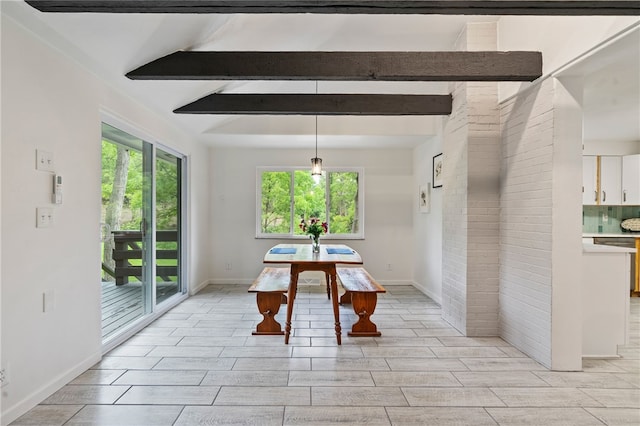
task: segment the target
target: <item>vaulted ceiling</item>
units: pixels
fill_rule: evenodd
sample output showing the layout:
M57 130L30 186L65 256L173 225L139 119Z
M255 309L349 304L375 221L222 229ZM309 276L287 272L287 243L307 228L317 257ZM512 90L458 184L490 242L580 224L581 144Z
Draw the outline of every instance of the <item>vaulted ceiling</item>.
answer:
M174 110L210 94L362 94L449 95L448 81L436 81L214 80L130 80L125 75L138 67L177 51L325 51L370 51L450 51L465 23L497 21L500 16L408 14L341 14L331 13L309 14L289 13L285 14L99 13L42 13L23 2L3 2L2 11L65 52L111 84L159 112L199 140L212 146L266 147L312 147L315 136L315 118L309 115L203 114L174 114ZM325 148L413 147L437 134L438 118L433 116L319 116L318 121L319 144ZM593 117L601 117L598 108L607 95L611 102L613 77L616 81L616 102L625 104L628 112L633 113L632 105L640 103L631 96L638 93L638 65L640 52L633 53L633 42L628 53L617 59L620 64L610 62L608 70L595 66L589 74L593 83L588 92ZM254 2L241 0L234 2L201 2L180 1L147 2L147 5L217 3L239 5L305 3L288 1ZM92 1L94 5L110 3L135 4L141 1L120 2ZM40 3L72 5L73 1L59 2L49 1ZM633 126L617 126L616 131ZM594 133L602 126L592 125ZM376 2L401 4L410 2ZM413 3L443 3L414 1ZM610 3L634 4L622 1ZM357 2L375 4L370 1Z

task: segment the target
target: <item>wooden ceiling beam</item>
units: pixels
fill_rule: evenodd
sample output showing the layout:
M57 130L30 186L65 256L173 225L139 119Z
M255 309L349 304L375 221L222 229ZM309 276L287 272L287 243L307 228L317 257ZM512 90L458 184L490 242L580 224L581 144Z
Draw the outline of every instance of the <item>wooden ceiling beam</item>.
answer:
M312 52L303 52L193 51L178 51L144 65L126 74L128 78L136 80L320 80L347 81L532 81L542 75L542 56L540 52L515 51L509 52Z
M452 107L452 95L399 95L377 94L212 94L175 110L174 113L187 114L228 114L267 115L421 115L450 115Z
M428 14L451 15L548 15L552 16L631 15L640 15L640 3L636 0L534 0L522 1L500 0L442 0L438 1L424 0L406 0L402 1L380 0L200 0L26 0L33 7L44 12L83 13L219 13L227 14L248 13L303 13L326 14Z

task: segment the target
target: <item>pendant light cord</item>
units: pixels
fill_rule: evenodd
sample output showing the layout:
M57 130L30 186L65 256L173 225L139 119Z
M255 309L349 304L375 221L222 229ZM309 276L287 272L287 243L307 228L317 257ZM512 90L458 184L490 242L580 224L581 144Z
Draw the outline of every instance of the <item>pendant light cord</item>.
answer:
M316 159L318 157L317 153L318 137L318 117L316 113L315 120L315 155ZM315 88L316 96L318 93L318 82L316 79L315 84Z

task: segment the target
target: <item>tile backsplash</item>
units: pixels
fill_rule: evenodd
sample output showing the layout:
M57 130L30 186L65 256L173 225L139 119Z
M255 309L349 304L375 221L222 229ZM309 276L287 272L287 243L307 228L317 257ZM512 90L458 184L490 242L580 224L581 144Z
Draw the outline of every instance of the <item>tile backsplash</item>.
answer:
M625 231L619 226L624 219L640 217L640 206L585 206L583 208L583 233L622 233Z

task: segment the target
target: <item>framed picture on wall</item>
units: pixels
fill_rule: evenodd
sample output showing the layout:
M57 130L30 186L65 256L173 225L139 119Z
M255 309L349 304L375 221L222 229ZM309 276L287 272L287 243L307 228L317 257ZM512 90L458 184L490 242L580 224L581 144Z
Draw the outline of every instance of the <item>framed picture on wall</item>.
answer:
M418 197L419 213L429 213L430 209L430 193L429 195L430 187L430 182L419 186Z
M433 167L432 172L433 184L433 188L437 188L442 187L443 183L443 157L441 153L433 157Z

